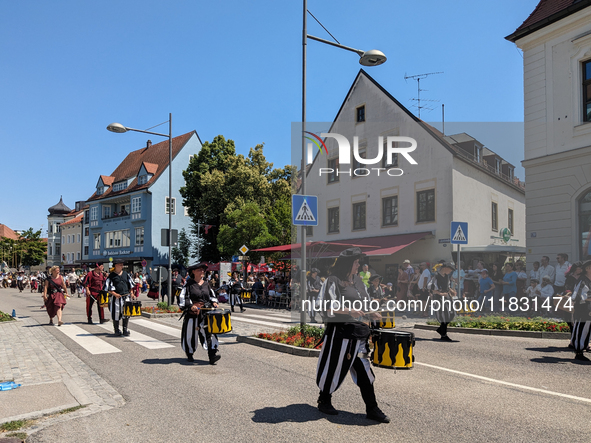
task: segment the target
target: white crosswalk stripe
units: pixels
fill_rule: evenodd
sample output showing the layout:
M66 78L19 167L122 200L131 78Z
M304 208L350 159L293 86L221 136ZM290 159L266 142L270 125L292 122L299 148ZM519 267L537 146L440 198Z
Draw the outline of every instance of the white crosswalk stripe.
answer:
M135 320L130 320L130 323L144 327L180 339L181 330L179 329L153 322L148 320L142 319Z
M144 347L148 349L158 349L174 347L174 345L167 343L161 341L135 331L131 331L131 335L123 338L125 338ZM106 330L113 331L112 326L107 324L100 324L99 326Z
M95 355L121 352L121 350L110 344L98 337L75 325L69 324L65 324L60 327L56 328L90 353Z

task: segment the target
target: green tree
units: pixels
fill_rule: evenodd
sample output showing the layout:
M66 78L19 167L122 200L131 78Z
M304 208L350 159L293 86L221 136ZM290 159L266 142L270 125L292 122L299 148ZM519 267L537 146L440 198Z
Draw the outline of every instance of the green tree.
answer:
M28 230L22 233L17 242L22 253L21 265L30 267L31 266L37 266L45 261L47 253L47 242L41 238L41 230L33 231L33 228L29 228Z
M183 266L187 267L189 263L191 255L190 253L191 249L191 240L189 235L184 228L180 232L178 236L178 246L172 247L172 255L174 262Z

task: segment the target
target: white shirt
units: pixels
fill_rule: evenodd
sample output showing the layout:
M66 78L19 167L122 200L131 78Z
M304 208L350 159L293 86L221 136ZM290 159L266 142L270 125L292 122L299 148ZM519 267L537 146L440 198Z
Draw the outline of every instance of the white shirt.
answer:
M549 298L547 297L552 297L554 294L554 290L552 285L548 284L544 287L540 284L536 287L536 291L539 291L540 295L540 297Z
M431 274L429 270L425 269L421 274L420 278L419 276L418 286L420 290L426 289L428 283L431 278Z
M552 284L554 283L555 275L555 269L552 265L548 265L545 267L540 266L539 270L539 274L540 280L546 275L550 277L550 283Z
M540 276L539 269L536 271L532 269L531 271L530 269L529 275L530 283L532 279L536 279L536 280L540 281Z
M554 284L557 286L564 286L566 281L566 277L565 275L567 271L570 266L570 262L566 261L565 262L561 267L559 264L556 265L555 270L556 271Z

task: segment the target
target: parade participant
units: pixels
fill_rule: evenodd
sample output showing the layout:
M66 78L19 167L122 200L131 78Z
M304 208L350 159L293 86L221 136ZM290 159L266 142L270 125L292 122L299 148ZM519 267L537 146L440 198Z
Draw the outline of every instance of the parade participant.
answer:
M31 280L30 287L30 292L32 293L37 290L38 280L37 281L37 276L36 274L32 274L30 280Z
M582 264L583 272L571 296L574 309L574 324L571 341L575 352L575 360L584 361L591 361L582 353L588 348L591 332L591 309L590 305L591 301L591 260L587 260Z
M452 321L455 316L455 311L447 304L452 301L450 297L456 294L450 287L450 275L454 270L454 266L449 263L443 263L438 269L436 274L432 278L428 286L434 300L440 302L439 308L435 312L436 319L440 322L440 326L435 330L441 335L441 340L450 342L452 341L447 334L447 326Z
M182 288L183 284L183 280L179 273L178 269L174 269L173 271L172 280L172 289L171 304L175 304L175 299L177 300L176 304L180 303L180 291Z
M74 271L75 270L71 270L69 274L67 276L68 283L70 290L70 295L75 295L76 291L76 285L78 278L78 277Z
M369 354L368 340L370 333L369 326L359 320L366 314L362 311L353 309L354 302L370 302L364 283L357 274L360 259L363 255L360 248L349 248L341 253L330 270L330 276L324 281L317 299L317 306L321 308L327 321L323 343L318 362L316 382L320 390L318 401L318 408L321 412L336 416L338 412L331 403L332 394L341 386L348 371L359 388L366 407L367 419L389 424L390 419L378 408L373 385L375 378L368 358L359 354ZM351 303L351 307L341 306L339 310L334 310L324 304L344 300ZM372 319L377 320L381 319L381 314L374 312L367 315ZM336 304L331 307L336 308Z
M183 322L181 336L181 347L185 352L190 363L194 361L193 355L197 347L197 334L202 347L207 350L210 364L214 365L221 357L217 355L218 349L218 341L217 336L209 331L204 313L201 308L218 307L218 302L213 291L206 280L204 280L204 273L207 268L207 264L203 263L200 263L189 266L188 270L190 275L181 291L179 298L179 306L183 313Z
M54 266L50 268L50 275L45 281L44 285L43 298L50 320L49 325L53 325L53 319L57 314L58 322L58 326L63 325L62 314L64 308L67 302L66 301L67 287L65 281L60 274L60 270L58 266Z
M19 292L23 292L25 284L26 278L24 274L24 271L20 271L17 277L17 286L19 290Z
M571 296L578 282L583 271L582 266L583 262L577 261L570 266L565 275L564 295ZM572 332L574 328L573 317L573 312L562 311L562 317L569 327L569 331L571 334L571 341L568 347L574 350L574 346L572 343Z
M312 268L309 273L307 279L307 298L310 302L310 310L308 313L310 317L310 322L316 322L315 316L314 305L319 292L322 285L319 276L318 277L319 271L317 268Z
M105 322L104 313L104 308L100 306L99 295L104 286L106 278L103 272L103 263L95 263L90 266L94 269L88 273L84 281L86 292L86 309L88 324L93 324L92 317L92 308L94 303L96 302L99 318L101 324Z
M240 275L238 271L234 271L228 285L229 285L230 289L230 299L231 311L234 312L234 307L237 300L240 307L241 313L245 311L242 300L241 295L242 291L244 287L242 280L240 279Z
M129 336L130 332L128 328L129 317L124 317L123 312L125 302L131 301L131 291L134 286L133 278L127 272L123 270L124 262L121 258L114 260L114 267L105 282L104 289L109 292L109 307L114 326L114 332L116 336ZM118 324L123 317L123 333L122 334Z

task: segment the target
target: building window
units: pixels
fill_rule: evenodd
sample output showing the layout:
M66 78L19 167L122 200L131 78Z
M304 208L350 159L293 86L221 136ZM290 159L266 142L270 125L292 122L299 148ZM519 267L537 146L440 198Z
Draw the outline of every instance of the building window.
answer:
M48 233L51 233L49 234L53 233L53 224L50 223L49 226Z
M357 108L356 109L356 122L365 122L365 106L363 105Z
M66 236L64 235L63 234L62 239L61 243L63 244L66 244Z
M579 233L581 253L580 255L583 260L588 260L591 256L591 189L579 201L578 207L579 227Z
M514 234L514 214L513 209L508 209L508 229L512 232L510 233Z
M85 237L88 237L89 235L89 228L87 227L85 227L84 233Z
M393 196L391 197L387 197L382 199L382 226L394 226L398 224L398 196Z
M582 74L583 82L582 86L583 92L583 121L587 122L591 121L591 60L582 64L583 73Z
M60 244L56 244L55 247L55 255L57 256L61 256L61 246Z
M366 201L361 203L357 203L353 204L353 230L360 230L366 228Z
M328 183L338 182L339 181L339 177L337 172L339 165L338 157L333 159L329 159L328 162L328 168L333 170L332 171L332 172L328 174Z
M496 173L499 174L501 173L501 161L500 159L496 159L495 164L496 165L495 168Z
M113 192L117 192L123 190L127 188L127 181L123 181L125 182L120 182L113 185Z
M89 222L89 212L87 209L84 213L84 224L88 224Z
M481 148L475 145L475 161L478 163L482 162L481 161Z
M313 236L313 226L306 226L306 236L309 237Z
M367 165L361 164L355 157L353 153L353 171L354 171L361 168L365 168L366 166ZM359 149L359 153L358 154L360 158L366 159L367 157L366 158L367 153L365 148L361 149ZM357 177L357 176L353 173L352 177Z
M77 252L76 254L78 262L81 258L80 255L80 252Z
M49 245L48 250L48 255L51 256L53 255L53 250L52 245Z
M141 212L141 197L134 197L133 199L132 197L131 203L132 213L137 213Z
M96 233L94 234L93 235L93 249L95 250L99 250L100 248L100 233Z
M127 230L123 230L107 232L105 234L105 248L115 248L130 247L130 231L128 228Z
M98 206L94 206L90 208L90 220L93 221L97 220L98 216Z
M171 211L172 215L175 215L176 211L175 200L177 199L173 198L172 199ZM169 197L166 197L165 200L165 214L169 214Z
M434 188L429 190L421 191L417 192L417 222L424 222L435 221L435 192Z
M89 248L88 246L84 246L84 252L83 252L85 256L88 256L89 252Z
M331 233L338 233L339 231L339 207L334 207L336 208L329 208L328 211L328 232Z
M491 223L493 232L494 231L498 231L498 205L496 202L492 202L491 214L492 216Z
M144 227L139 227L141 228L135 228L135 246L143 246L144 244Z
M81 241L81 234L77 234L77 243L80 243Z
M389 161L387 153L388 153L388 149L387 151L388 146L387 137L383 137L385 138L383 146L383 151L382 162L381 167L387 169L398 167L398 153L394 153L392 156L392 160L390 163Z
M111 207L110 205L106 205L102 207L103 211L102 219L106 219L111 217Z
M61 232L61 225L60 223L56 223L56 231L55 231L56 233Z

